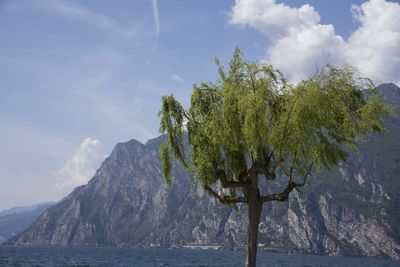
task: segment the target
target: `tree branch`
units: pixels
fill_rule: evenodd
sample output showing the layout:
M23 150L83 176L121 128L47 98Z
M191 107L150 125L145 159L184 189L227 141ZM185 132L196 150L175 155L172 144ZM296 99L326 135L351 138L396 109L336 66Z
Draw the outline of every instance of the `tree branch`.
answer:
M262 203L270 201L278 201L283 202L287 200L288 200L290 194L293 189L298 189L303 186L305 185L308 176L309 176L313 166L314 162L312 162L309 167L306 174L304 175L302 183L293 182L291 178L289 178L289 181L286 187L283 191L279 193L271 194L265 196L261 196L260 199Z
M212 88L206 87L202 86L204 87L198 87L199 90L204 91L210 91L217 92L217 89L216 88Z
M245 179L248 175L247 169L245 170L239 174L238 179L240 182L246 182L246 179Z
M288 113L288 115L286 119L284 128L280 145L279 152L279 156L278 160L280 161L282 157L282 152L285 141L285 137L288 132L288 125L293 111L296 103L297 101L300 97L300 94L303 92L301 92L297 94ZM302 89L303 91L306 85L307 85L308 81L307 81L303 84Z
M216 176L220 181L223 188L231 188L244 187L248 182L243 179L239 176L239 181L236 181L228 180L227 176L224 170L220 169L218 169L217 165L218 165L216 160L213 161L213 166L214 172Z
M253 161L252 165L248 171L249 175L254 175L252 176L256 177L261 174L263 174L266 180L274 180L276 177L274 173L270 173L267 168L266 164L263 163L259 161Z
M295 159L296 161L297 152L296 150L292 158L291 162L291 166L289 172L289 181L292 181L293 179L294 165Z
M247 66L248 73L250 77L253 91L254 94L255 92L255 86L254 79L252 74L253 74L250 68L250 65L249 64L245 64L246 68Z
M239 197L225 196L221 196L210 187L206 185L206 186L203 187L209 194L210 195L216 198L223 204L232 204L241 203L245 203L247 202L247 198L245 197Z
M312 162L309 167L306 173L303 177L303 182L297 185L299 186L297 187L301 187L305 185L307 178L310 174L313 166L314 162Z
M221 171L217 174L220 174L216 177L218 177L221 183L221 186L224 188L232 188L243 187L249 182L245 181L232 181L227 179L225 172Z

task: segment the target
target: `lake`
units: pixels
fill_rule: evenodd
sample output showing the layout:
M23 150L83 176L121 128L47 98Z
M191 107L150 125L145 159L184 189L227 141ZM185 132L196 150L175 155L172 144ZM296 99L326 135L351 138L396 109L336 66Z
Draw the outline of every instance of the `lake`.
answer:
M105 247L0 247L0 266L109 266L176 266L205 267L212 266L219 267L244 266L245 256L245 251L204 250L184 249L148 248L127 248ZM282 253L274 253L260 252L258 255L258 266L276 266L329 267L333 266L370 267L374 266L385 267L400 266L400 261L379 260L353 257L335 257L311 255L289 255Z

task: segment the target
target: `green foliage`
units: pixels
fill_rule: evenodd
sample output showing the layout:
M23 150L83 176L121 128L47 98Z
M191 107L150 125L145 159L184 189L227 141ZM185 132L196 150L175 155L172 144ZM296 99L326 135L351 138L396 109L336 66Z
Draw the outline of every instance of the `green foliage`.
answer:
M171 185L171 164L169 154L168 145L164 144L161 144L160 149L160 154L162 165L162 171L164 175L165 179L165 182L169 185Z
M350 67L339 69L329 65L310 78L295 84L289 83L280 72L269 65L244 61L241 56L240 50L236 48L227 73L217 60L219 79L213 83L202 83L198 86L194 86L190 107L187 111L172 96L164 96L162 102L160 132L166 136L168 142L161 147L162 167L167 183L171 182L171 156L175 157L194 173L197 179L204 185L212 185L218 181L216 170L223 170L230 181L238 181L240 175L254 162L261 162L269 173L287 174L292 168L296 176L306 175L311 162L317 168L333 166L346 159L346 148L356 149L356 144L370 131L383 131L382 116L389 113L388 107L382 104L380 97L375 93L365 98L361 91L375 87L369 80L361 77ZM187 131L190 151L184 151L184 132Z

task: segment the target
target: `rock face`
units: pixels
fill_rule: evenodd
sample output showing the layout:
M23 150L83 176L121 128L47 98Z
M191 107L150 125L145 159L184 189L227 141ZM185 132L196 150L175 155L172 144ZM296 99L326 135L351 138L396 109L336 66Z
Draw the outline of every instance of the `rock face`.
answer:
M235 209L221 204L209 196L177 165L173 166L173 185L169 189L163 182L158 153L161 137L149 141L144 145L134 140L118 144L87 185L76 188L71 194L54 206L46 210L29 229L9 240L8 245L58 245L91 244L147 246L179 246L193 244L211 244L220 245L226 248L236 248L244 245L246 241L247 223L247 206L239 206ZM370 135L366 143L360 144L358 153L351 154L349 161L338 168L319 172L306 188L300 192L292 192L290 199L284 203L265 203L259 229L259 242L262 246L279 250L334 255L350 255L371 256L400 259L400 193L400 118L399 113L400 89L391 83L378 87L386 102L396 105L395 116L387 120L387 133L379 135Z

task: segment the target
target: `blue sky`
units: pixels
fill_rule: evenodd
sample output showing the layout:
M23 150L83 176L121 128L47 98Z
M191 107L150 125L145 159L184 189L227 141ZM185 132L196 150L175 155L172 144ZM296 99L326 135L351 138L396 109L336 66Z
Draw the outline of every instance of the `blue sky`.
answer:
M202 82L216 79L215 56L227 63L236 45L240 47L246 59L269 62L281 69L293 82L303 78L326 63L354 65L377 82L400 82L400 1L371 0L367 1L350 0L300 1L249 0L227 1L175 1L171 0L115 1L0 0L0 150L0 209L18 205L27 205L49 200L58 200L72 190L74 186L85 183L92 175L104 157L109 154L116 143L134 138L142 142L158 135L158 114L161 96L172 93L184 103L188 103L193 84Z

